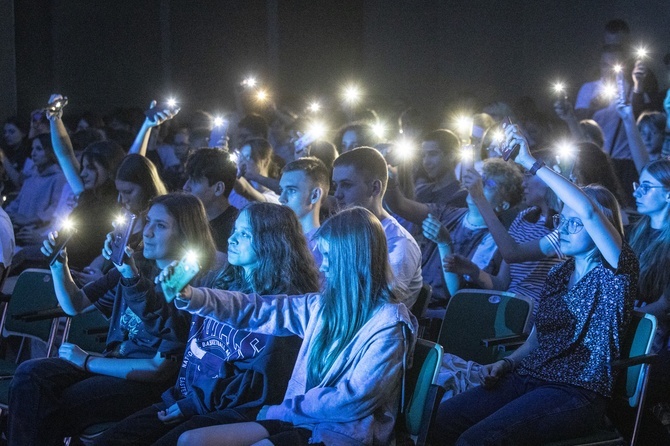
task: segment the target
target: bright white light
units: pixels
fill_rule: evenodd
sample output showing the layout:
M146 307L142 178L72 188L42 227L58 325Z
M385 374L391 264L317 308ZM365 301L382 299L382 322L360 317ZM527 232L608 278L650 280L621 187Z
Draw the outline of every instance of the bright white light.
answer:
M74 224L72 220L68 218L67 218L62 221L61 230L69 231L74 228Z
M122 213L115 218L114 223L118 226L123 225L126 223L126 219L124 215Z
M309 104L308 109L310 112L315 113L321 110L321 105L318 101L314 101Z
M493 134L493 141L498 144L502 143L505 139L505 135L503 131L501 130L495 130Z
M309 139L317 140L321 139L325 136L327 129L324 123L316 121L312 123L309 128L308 132L311 138Z
M573 143L569 141L559 141L555 146L557 155L563 158L568 158L572 156L575 152L575 148Z
M557 81L559 82L555 82L552 87L555 94L560 95L565 93L565 85L563 82Z
M378 123L373 124L372 127L373 132L377 137L381 139L385 137L386 133L387 130L385 125L380 122L376 122Z
M456 125L458 130L461 135L469 137L472 134L473 120L471 117L465 116L459 116L456 120Z
M472 163L474 160L474 150L472 145L469 144L462 146L460 156L461 154L461 160L465 163Z
M171 98L168 99L167 102L168 107L173 108L177 105L176 99L171 97Z
M396 142L394 151L398 159L405 160L411 158L416 150L417 144L413 141L409 139L404 138Z
M616 64L613 66L613 70L615 73L619 73L622 72L623 68L624 67L620 64Z
M359 101L361 93L358 87L354 85L350 85L345 88L344 93L344 99L347 103L352 104L353 104Z
M635 52L637 59L643 59L647 57L649 53L648 49L646 47L642 46L641 46L637 48Z
M243 85L247 85L246 86L251 88L255 86L257 82L255 78L250 76L251 77L247 77L243 82Z
M196 252L191 250L188 250L184 258L187 264L191 265L197 262L198 258L198 256Z
M219 127L223 125L224 123L224 119L220 116L216 116L214 119L214 126Z
M617 96L618 92L616 85L612 83L607 83L602 86L600 93L605 99L609 100L613 99Z

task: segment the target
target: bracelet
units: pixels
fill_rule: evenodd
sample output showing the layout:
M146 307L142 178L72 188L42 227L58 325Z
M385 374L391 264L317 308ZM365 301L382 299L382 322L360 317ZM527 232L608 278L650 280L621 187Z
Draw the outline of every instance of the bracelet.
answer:
M510 372L514 371L516 367L516 364L514 360L508 357L506 357L501 360L508 366L508 367Z
M88 362L91 356L91 355L87 353L84 363L84 367L83 368L85 372L90 372L88 368Z
M544 161L540 160L539 160L535 162L529 170L529 173L532 175L536 175L537 171L541 168L545 166L545 165Z

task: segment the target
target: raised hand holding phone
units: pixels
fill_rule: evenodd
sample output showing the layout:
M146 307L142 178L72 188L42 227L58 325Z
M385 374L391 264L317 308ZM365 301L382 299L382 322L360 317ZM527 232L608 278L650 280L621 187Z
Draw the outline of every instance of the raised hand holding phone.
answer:
M514 160L514 159L518 154L520 149L520 145L516 143L510 145L509 138L505 143L501 145L502 153L502 158L507 162L510 158ZM505 117L502 121L503 128L506 129L512 126L511 118Z
M58 232L53 232L54 240L53 251L49 259L49 266L53 266L55 262L59 261L63 264L63 252L67 243L77 232L77 230L68 219L63 224L61 230Z
M114 230L111 234L110 249L108 259L117 266L121 266L126 255L126 250L133 226L137 216L126 210L114 220ZM105 253L103 248L103 255Z
M165 299L168 303L173 301L176 297L200 271L201 267L197 260L196 255L192 252L188 252L181 260L166 267L157 279L161 284Z

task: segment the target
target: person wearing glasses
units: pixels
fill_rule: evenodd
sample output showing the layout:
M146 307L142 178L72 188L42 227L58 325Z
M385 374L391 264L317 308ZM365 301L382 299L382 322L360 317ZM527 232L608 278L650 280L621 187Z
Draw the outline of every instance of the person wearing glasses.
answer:
M552 268L547 277L534 327L527 341L509 357L481 368L482 386L471 389L441 403L431 436L436 444L542 444L589 434L600 424L616 378L608 363L620 357L622 338L630 321L638 285L639 265L634 252L624 241L620 209L613 194L601 186L578 187L531 155L526 139L514 125L505 127L506 143L511 147L520 145L520 153L514 160L542 180L564 203L564 209L555 219L560 238L560 249L569 259Z

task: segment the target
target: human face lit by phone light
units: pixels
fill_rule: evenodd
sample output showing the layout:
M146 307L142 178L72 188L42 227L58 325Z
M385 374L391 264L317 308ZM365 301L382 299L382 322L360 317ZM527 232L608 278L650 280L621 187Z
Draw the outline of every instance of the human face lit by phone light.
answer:
M314 207L311 199L315 186L310 178L301 170L292 171L284 172L281 177L280 182L281 193L279 197L279 201L282 205L292 209L299 219L307 216Z
M135 214L140 213L143 209L143 204L145 201L145 197L140 185L132 182L116 179L115 182L116 188L118 192L118 202L126 209Z
M665 213L667 214L670 207L670 194L668 190L663 187L662 183L655 178L645 169L640 175L639 182L634 184L635 188L633 194L635 201L637 211L642 215L653 217Z
M567 256L583 256L592 252L596 246L589 234L584 228L582 220L578 216L577 212L568 206L564 206L559 218L561 222L558 228L560 240L560 248L562 253Z
M88 190L97 188L101 186L110 178L109 171L93 160L85 156L82 160L82 168L80 174L80 176L84 184L84 188Z
M238 216L235 222L233 231L228 240L228 262L232 265L238 266L244 269L246 274L250 273L258 263L258 257L253 246L253 230L249 216L247 211L242 211Z
M154 204L148 211L143 231L143 254L146 259L155 260L158 266L162 268L166 266L171 262L179 259L180 255L179 231L176 219L168 212L166 207L159 204Z

